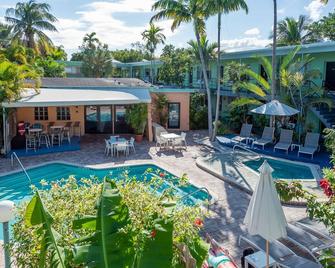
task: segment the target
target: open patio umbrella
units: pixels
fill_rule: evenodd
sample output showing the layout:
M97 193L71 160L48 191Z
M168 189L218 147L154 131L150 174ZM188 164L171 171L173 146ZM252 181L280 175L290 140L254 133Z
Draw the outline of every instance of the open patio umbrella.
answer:
M272 100L272 101L265 104L256 108L251 110L252 113L274 116L291 116L295 114L299 113L299 111L289 106L282 103L277 100Z
M266 160L259 169L260 173L260 178L256 186L256 188L251 198L247 212L244 221L247 227L248 231L251 235L261 235L266 241L267 268L269 265L269 242L271 242L282 237L287 237L286 228L287 224L283 210L276 191L272 176L273 170Z

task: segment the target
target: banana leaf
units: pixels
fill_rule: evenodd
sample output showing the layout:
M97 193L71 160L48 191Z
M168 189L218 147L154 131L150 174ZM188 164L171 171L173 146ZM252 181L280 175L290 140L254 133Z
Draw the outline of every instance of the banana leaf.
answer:
M155 237L149 239L146 243L142 254L139 259L139 263L138 267L141 268L153 267L168 268L172 267L173 249L173 224L171 221L165 222L159 219L155 226Z
M60 235L57 231L52 228L53 218L46 209L43 203L38 191L37 190L34 196L29 203L26 209L24 219L27 226L38 226L38 232L42 235L42 239L40 252L39 267L53 267L57 268L61 267L65 268L65 256L64 249L57 244L60 239ZM51 263L46 264L46 257L48 253L51 254Z
M78 219L73 222L73 228L76 229L84 228L96 231L93 235L84 239L79 240L73 251L74 261L75 264L83 264L90 267L133 267L135 253L132 245L133 235L122 231L121 229L129 223L129 214L127 206L122 202L122 198L114 182L112 181L105 180L103 186L102 193L98 205L97 216L95 217L89 216Z

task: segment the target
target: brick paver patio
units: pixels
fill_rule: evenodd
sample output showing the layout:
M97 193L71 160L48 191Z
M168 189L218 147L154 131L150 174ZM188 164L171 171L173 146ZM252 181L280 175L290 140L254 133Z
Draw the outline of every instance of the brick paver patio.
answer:
M140 145L136 144L136 153L132 154L128 157L113 158L104 156L104 135L88 135L82 138L81 150L77 151L51 154L31 157L21 157L24 166L28 167L43 163L50 161L65 161L72 163L84 165L105 166L112 166L120 164L147 163L154 163L174 174L180 176L184 173L188 174L191 183L199 187L206 187L217 202L210 207L210 216L205 222L205 231L226 247L237 260L240 258L243 249L238 246L238 238L240 234L246 231L243 221L250 198L248 194L211 175L197 167L195 161L197 156L203 156L209 153L209 149L195 143L195 140L205 136L207 132L199 131L196 132L191 132L187 133L188 147L187 151L159 151L153 143L144 142ZM298 220L306 216L305 212L305 208L288 206L284 206L284 211L288 221ZM0 173L7 172L12 170L9 159L0 159ZM2 259L1 253L0 260Z

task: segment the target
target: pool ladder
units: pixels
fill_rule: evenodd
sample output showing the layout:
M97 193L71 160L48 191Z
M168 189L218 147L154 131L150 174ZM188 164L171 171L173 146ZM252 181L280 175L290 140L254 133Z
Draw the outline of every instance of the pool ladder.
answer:
M253 154L254 156L255 154L258 158L262 158L263 157L259 154L247 148L246 147L239 144L235 144L233 147L233 152L235 153L236 148L239 148Z
M211 196L208 189L206 187L202 187L200 188L199 188L196 190L190 193L188 193L182 196L178 201L179 202L201 191L205 191L206 192L208 197L207 208L207 213L209 210L209 205L210 207L209 198Z
M32 184L32 181L29 175L26 170L21 161L15 152L14 151L11 155L11 166L14 167L14 159L16 159L25 175L29 181L30 184Z

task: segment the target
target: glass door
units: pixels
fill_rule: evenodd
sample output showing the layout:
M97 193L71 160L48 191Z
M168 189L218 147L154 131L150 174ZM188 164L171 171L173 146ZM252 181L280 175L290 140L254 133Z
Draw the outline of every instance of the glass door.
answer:
M126 106L124 105L115 105L115 120L114 129L114 133L119 134L131 133L133 132L130 126L127 124L125 114L126 116Z
M99 125L99 132L102 133L112 133L112 107L110 106L100 106L99 109L100 120Z
M168 128L173 128L177 129L180 128L180 103L169 103L168 106Z
M98 131L98 106L86 106L85 109L85 133L97 133Z
M111 133L113 132L112 123L112 106L86 106L85 109L85 132L88 133Z

